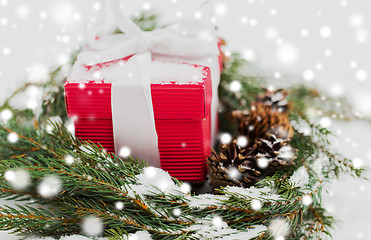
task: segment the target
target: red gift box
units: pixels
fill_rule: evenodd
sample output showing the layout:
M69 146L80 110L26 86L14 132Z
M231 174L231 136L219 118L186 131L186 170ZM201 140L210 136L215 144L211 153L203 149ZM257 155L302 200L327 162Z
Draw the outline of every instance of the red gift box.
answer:
M211 87L211 77L209 68L196 65L190 65L203 71L203 80L186 84L179 84L175 80L165 83L151 83L151 89L152 99L161 163L161 168L169 172L171 176L183 181L190 181L199 182L205 180L206 172L206 157L210 154L211 140L211 115L210 111L212 90ZM93 142L101 144L108 152L115 152L112 120L111 101L111 83L103 81L91 81L91 79L87 79L84 83L66 81L65 87L67 112L69 116L74 118L76 136L83 140L90 140ZM101 68L108 67L118 61L127 60L131 57L128 57L123 59L96 65ZM90 67L86 65L86 71L90 71Z

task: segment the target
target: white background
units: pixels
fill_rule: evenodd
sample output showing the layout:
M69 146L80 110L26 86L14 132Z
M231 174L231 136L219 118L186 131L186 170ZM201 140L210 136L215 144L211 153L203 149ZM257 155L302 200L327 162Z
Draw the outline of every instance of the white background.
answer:
M219 0L215 1L215 21L219 28L219 35L226 39L231 51L239 51L246 58L263 70L265 75L271 78L273 85L279 86L294 82L302 82L320 87L320 89L334 95L344 95L350 99L361 112L371 114L371 71L370 20L371 2L366 0L309 0ZM25 81L34 80L57 65L66 61L71 52L80 47L84 41L84 24L90 19L97 16L100 6L98 1L90 0L0 0L0 100L4 99L8 93ZM325 198L325 207L341 221L333 233L334 239L371 239L370 219L371 183L347 178L334 184ZM361 121L349 123L341 123L334 121L332 126L340 135L339 140L334 141L334 145L349 157L361 159L368 166L371 159L371 125ZM154 0L148 1L127 1L127 6L133 14L145 7L161 14L163 23L175 22L180 16L193 13L200 1L192 0ZM0 239L12 239L9 235L3 234Z

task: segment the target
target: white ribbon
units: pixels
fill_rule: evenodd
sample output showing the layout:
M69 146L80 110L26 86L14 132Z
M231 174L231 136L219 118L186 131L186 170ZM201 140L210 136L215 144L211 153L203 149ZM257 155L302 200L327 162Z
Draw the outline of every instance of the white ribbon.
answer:
M220 72L218 60L219 52L217 46L217 39L214 27L207 18L203 21L192 19L188 19L178 24L148 32L142 31L127 15L123 14L120 4L120 0L108 0L115 20L120 30L126 34L104 35L96 38L95 34L91 36L95 38L89 41L89 47L80 53L75 64L75 68L121 59L128 56L135 55L129 59L128 64L132 66L130 71L133 75L130 79L127 74L122 76L122 81L116 81L112 83L112 112L115 149L117 154L122 147L129 147L133 156L145 160L153 166L160 167L160 162L150 86L150 65L153 57L182 62L210 67L212 78L212 107L211 111L212 127L212 143L215 138L216 119L218 104L217 88L219 84Z

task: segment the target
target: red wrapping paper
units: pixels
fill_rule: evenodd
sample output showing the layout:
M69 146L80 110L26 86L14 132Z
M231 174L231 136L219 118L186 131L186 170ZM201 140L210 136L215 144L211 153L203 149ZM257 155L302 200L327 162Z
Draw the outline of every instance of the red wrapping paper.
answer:
M201 82L186 84L177 84L176 81L164 84L151 84L152 102L154 110L156 129L158 137L158 145L160 154L161 168L169 172L171 176L183 181L187 181L200 182L205 180L206 172L206 158L210 152L211 142L210 138L211 128L210 108L212 96L210 70L206 67L194 65L197 68L201 68L204 72L204 76ZM101 145L109 152L114 152L114 136L112 124L111 99L111 83L102 81L98 82L87 79L86 83L66 82L65 87L67 112L69 116L74 118L76 136L83 140L90 140ZM109 67L110 63L106 63L100 67ZM142 150L145 151L145 145Z

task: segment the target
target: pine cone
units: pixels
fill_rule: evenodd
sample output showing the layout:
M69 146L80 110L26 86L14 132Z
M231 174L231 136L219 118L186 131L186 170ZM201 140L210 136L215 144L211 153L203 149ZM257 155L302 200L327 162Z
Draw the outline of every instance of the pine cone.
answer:
M263 173L262 176L268 176L272 175L277 171L294 164L296 150L293 149L288 145L291 140L287 139L286 140L277 138L275 135L270 135L269 139L260 139L256 141L254 145L247 154L251 156L255 156L257 166L256 168Z
M236 144L236 140L232 140L234 141L229 145L223 144L220 149L220 154L217 154L213 148L210 156L207 160L209 168L209 174L211 182L214 188L218 188L228 186L237 186L248 187L254 185L260 178L261 173L257 170L248 166L249 157L246 153L246 150L241 148Z
M295 155L293 150L288 146L289 140L278 139L272 134L269 139L259 139L248 152L237 145L235 140L229 145L222 144L219 156L213 149L211 155L207 160L209 168L209 173L211 182L214 188L218 188L228 186L233 186L250 187L254 185L264 177L272 175L277 171L294 164Z
M283 89L279 89L275 91L267 90L269 89L264 89L264 93L257 96L256 100L257 101L255 102L262 103L267 106L271 106L273 111L284 112L282 113L287 113L291 106L289 105L291 105L286 99L287 95L290 94L286 91L283 91Z
M239 133L242 135L247 136L249 142L248 147L250 147L258 139L269 138L269 134L273 134L282 139L291 139L293 136L293 129L291 125L287 114L282 112L275 111L272 107L265 104L261 102L256 102L252 107L250 112L246 111L233 111L232 115L237 121L239 125Z

